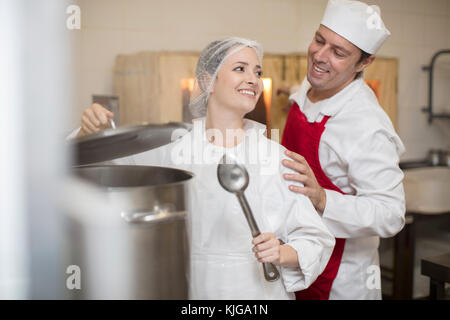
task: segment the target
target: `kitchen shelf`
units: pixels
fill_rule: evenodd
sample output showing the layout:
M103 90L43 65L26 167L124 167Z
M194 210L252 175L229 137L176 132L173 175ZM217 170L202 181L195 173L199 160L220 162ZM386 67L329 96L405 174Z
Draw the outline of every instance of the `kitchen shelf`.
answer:
M428 113L428 121L431 125L433 119L438 118L450 118L450 113L433 113L433 75L434 67L436 60L438 56L446 54L450 54L450 49L444 49L446 50L441 50L435 53L432 58L429 66L425 66L421 68L424 70L429 72L429 87L428 106L423 108L422 111Z

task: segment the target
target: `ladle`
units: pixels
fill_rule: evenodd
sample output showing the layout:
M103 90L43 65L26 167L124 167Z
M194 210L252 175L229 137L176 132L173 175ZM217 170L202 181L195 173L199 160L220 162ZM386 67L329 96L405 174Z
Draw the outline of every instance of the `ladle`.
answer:
M236 195L238 199L248 223L253 237L257 236L261 233L258 227L244 193L249 183L249 177L248 172L244 166L238 163L229 155L224 154L218 166L217 173L219 182L224 189ZM263 263L264 276L267 281L276 281L279 277L279 273L275 266L271 263Z

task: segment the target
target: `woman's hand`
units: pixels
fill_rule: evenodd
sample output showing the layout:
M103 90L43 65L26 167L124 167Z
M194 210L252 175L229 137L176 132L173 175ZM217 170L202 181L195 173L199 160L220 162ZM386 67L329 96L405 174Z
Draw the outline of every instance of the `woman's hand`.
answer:
M269 262L278 265L281 263L280 258L281 257L280 253L281 243L276 237L274 233L262 233L254 238L252 242L254 246L252 249L255 255L259 262Z
M292 151L286 150L285 154L295 161L286 160L286 159L282 161L283 165L299 173L297 174L284 174L283 176L285 180L296 181L303 183L304 187L290 185L289 188L291 191L302 194L308 196L313 205L318 212L322 214L325 208L326 204L326 193L324 189L319 184L316 179L313 171L308 164L305 158L298 154Z
M279 266L288 267L292 267L299 268L298 255L296 250L289 245L283 243L278 239L276 237L274 233L261 233L260 235L254 238L252 242L255 245L252 249L255 255L259 262L267 262L272 263Z
M114 116L114 114L100 105L101 104L94 103L88 108L84 110L81 120L81 129L76 137L81 137L87 134L91 134L110 127L109 119L112 119Z

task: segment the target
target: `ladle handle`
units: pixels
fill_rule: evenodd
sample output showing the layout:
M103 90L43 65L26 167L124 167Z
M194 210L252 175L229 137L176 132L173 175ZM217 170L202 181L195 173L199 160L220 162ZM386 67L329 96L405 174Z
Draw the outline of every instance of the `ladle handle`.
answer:
M241 193L236 193L237 196L249 226L253 237L257 236L261 233L259 229L252 213L251 209L243 192L239 192Z
M266 280L270 282L275 281L279 279L279 273L277 269L272 263L264 262L263 265L264 275Z
M242 208L247 221L251 230L252 236L255 237L261 233L259 229L252 213L251 209L243 192L236 193L236 194ZM279 273L276 267L271 263L264 262L263 265L264 275L266 280L271 282L279 279Z
M110 118L108 118L108 120L112 129L116 129L116 126L114 120Z

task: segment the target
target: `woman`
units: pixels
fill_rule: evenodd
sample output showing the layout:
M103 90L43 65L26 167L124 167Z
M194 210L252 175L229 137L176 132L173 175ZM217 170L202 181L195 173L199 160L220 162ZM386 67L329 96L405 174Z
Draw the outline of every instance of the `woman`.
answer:
M323 224L306 196L298 196L288 190L281 175L289 170L281 165L285 148L264 137L264 125L243 118L246 114L254 109L262 90L262 49L256 42L238 38L230 38L210 43L201 53L196 70L196 83L190 105L193 114L200 117L194 120L194 129L171 144L132 156L136 164L170 166L190 171L195 174L190 198L192 210L189 218L191 249L190 297L194 299L295 299L294 292L308 287L325 268L334 246L334 239ZM249 228L236 197L223 189L217 179L217 166L224 153L231 154L248 168L250 183L245 193L262 234L253 239ZM94 105L83 113L81 135L97 131L102 126L107 126L107 118L114 116L99 105ZM265 280L261 262L270 262L280 267L281 281L269 282ZM125 158L114 161L119 165Z

